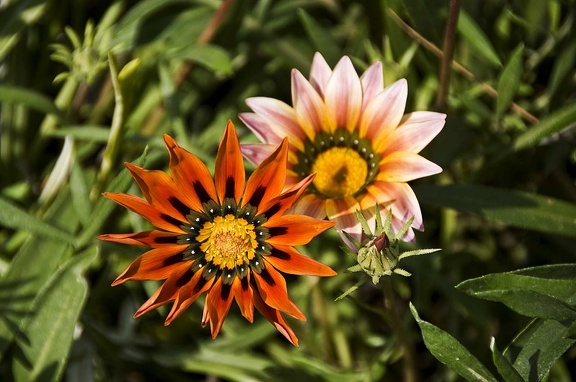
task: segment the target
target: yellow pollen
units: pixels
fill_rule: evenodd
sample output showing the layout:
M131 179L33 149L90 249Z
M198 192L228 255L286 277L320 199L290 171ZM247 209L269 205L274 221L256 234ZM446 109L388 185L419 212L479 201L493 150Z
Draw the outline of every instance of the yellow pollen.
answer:
M353 195L365 184L368 172L368 164L355 150L344 147L333 147L319 154L312 167L312 172L317 174L313 183L319 193L328 198L338 199Z
M206 222L196 238L197 241L201 243L200 248L205 254L205 260L209 261L223 269L233 269L238 265L247 264L255 255L255 248L257 247L256 234L254 231L254 226L242 218L237 218L233 215L229 214L223 217L221 216L216 217L212 222Z

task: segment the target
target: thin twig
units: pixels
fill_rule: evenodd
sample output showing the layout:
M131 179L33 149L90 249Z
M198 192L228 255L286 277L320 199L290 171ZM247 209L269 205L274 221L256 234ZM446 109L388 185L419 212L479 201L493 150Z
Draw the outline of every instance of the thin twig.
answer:
M440 76L440 83L436 101L436 105L439 110L445 110L447 94L449 90L451 69L450 69L453 58L456 36L456 30L460 7L460 0L450 0L449 13L444 36L443 49L444 54L441 61Z
M397 15L392 9L388 8L387 12L391 19L407 34L423 47L441 59L445 54L434 44L426 39L412 28ZM451 65L454 70L469 80L479 83L483 91L487 94L493 97L497 97L498 93L494 88L485 82L478 80L474 74L464 67L464 66L453 60ZM511 109L522 118L532 124L536 124L540 121L536 117L520 106L515 103L511 103Z

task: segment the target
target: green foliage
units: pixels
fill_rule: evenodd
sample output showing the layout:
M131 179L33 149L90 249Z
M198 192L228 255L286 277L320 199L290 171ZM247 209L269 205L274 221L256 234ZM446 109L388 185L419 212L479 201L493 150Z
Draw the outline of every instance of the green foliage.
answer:
M11 0L0 5L0 380L230 380L230 381L395 381L419 376L422 381L484 380L566 382L576 380L576 1L551 0L461 2L459 18L451 40L456 45L446 104L435 104L449 1L163 0L78 2L52 0ZM430 109L447 113L447 126L421 154L441 166L444 173L411 183L423 210L424 232L417 232L415 243L398 243L397 262L401 254L421 253L422 248L442 248L432 256L403 256L401 265L410 278L397 277L392 270L398 264L370 263L376 252L363 252L366 257L346 256L342 242L333 231L323 235L299 250L337 270L338 276L318 280L314 277L287 278L290 296L309 319L304 323L288 320L300 339L300 348L293 348L257 313L253 325L232 308L216 341L201 327L202 304L194 304L170 326L163 327L164 307L136 320L131 316L157 286L157 282L127 283L113 289L109 283L144 249L96 241L100 233L134 232L150 228L140 216L120 209L101 196L102 191L141 194L123 164L125 161L155 169L168 169L162 135L167 133L213 168L217 147L227 119L235 123L242 143L257 141L236 117L248 109L244 100L255 95L291 102L290 72L295 67L307 77L313 55L318 50L333 67L342 55L349 55L359 74L377 59L382 61L386 86L403 77L409 82L407 112ZM360 261L374 275L385 275L377 285L365 282L364 272L345 272Z

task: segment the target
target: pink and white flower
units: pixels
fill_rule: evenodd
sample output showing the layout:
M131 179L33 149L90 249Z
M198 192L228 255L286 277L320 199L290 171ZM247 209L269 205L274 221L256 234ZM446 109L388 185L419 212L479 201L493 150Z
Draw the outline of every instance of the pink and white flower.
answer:
M446 115L437 112L421 111L404 114L407 98L407 81L402 78L384 89L382 62L373 63L359 78L349 57L343 56L332 71L320 53L315 54L308 81L297 69L292 69L292 107L279 100L265 97L247 98L246 103L254 112L239 114L240 119L255 133L262 143L242 145L242 153L249 161L258 164L274 150L285 136L290 142L287 186L295 184L315 172L314 181L293 208L292 212L335 221L338 232L345 231L356 239L361 240L362 230L355 213L359 209L369 219L374 219L376 204L384 215L392 208L392 227L397 232L409 218L415 217L403 240L411 241L415 238L413 229L423 230L422 216L418 200L407 182L442 172L442 168L418 154L443 128Z

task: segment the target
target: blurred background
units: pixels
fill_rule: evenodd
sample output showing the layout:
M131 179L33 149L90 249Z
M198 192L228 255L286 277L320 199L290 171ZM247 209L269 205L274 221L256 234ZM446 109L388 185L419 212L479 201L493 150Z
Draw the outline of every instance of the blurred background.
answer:
M442 166L444 173L411 183L423 208L425 229L408 248L442 248L441 252L405 260L403 267L413 274L410 278L392 277L398 313L414 346L417 374L421 381L457 381L461 377L430 354L407 304L410 300L424 319L451 334L497 376L489 345L492 336L502 351L510 342L522 346L525 337L514 340L534 320L500 304L468 295L454 287L467 279L534 266L575 263L576 256L576 142L574 134L576 119L576 4L574 0L486 0L482 1L360 0L146 0L140 1L0 0L0 380L8 381L399 381L404 376L399 338L383 318L383 289L368 282L339 302L333 300L359 280L360 274L345 272L356 260L344 253L335 232L327 232L300 250L334 268L339 274L333 278L287 277L291 297L307 316L306 323L288 319L301 341L295 349L259 314L250 325L233 306L216 341L201 324L202 302L195 303L169 327L163 326L166 306L135 320L131 316L159 284L154 282L131 282L112 288L109 284L144 249L96 241L97 234L147 230L148 222L100 197L102 191L141 193L123 168L123 162L136 162L150 169L167 169L168 158L161 136L166 132L213 169L216 150L227 120L235 122L241 142L257 141L236 115L249 110L243 100L253 96L274 97L291 104L290 71L293 67L308 75L314 53L320 51L332 68L344 54L350 57L360 75L375 60L383 61L385 85L406 77L409 90L406 112L421 110L442 111L448 115L444 130L421 154ZM550 381L576 381L574 341L551 335L540 342L542 349L564 340L561 351L557 349L544 376ZM452 33L446 33L449 16L457 16ZM576 273L569 266L564 277L574 280ZM452 50L454 61L451 67L445 53ZM530 373L526 381L543 379Z

